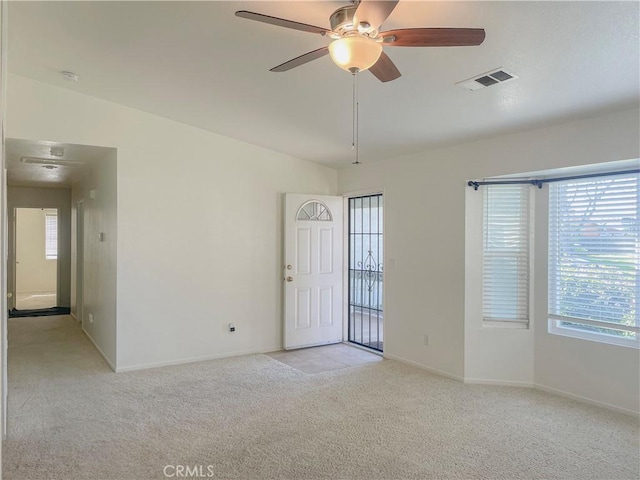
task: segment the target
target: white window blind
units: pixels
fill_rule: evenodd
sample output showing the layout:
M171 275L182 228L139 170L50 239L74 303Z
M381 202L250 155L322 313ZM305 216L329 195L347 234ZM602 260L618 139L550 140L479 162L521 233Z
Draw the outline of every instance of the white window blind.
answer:
M559 182L550 185L549 246L549 315L552 328L567 330L580 333L576 336L606 341L606 338L622 340L611 343L633 344L638 341L639 325L640 291L639 194L640 174L636 173Z
M57 215L46 213L45 216L45 251L46 259L57 259L58 241L57 237L58 232L58 228Z
M511 322L528 323L529 317L529 245L530 241L529 230L529 194L530 185L500 185L483 187L484 196L483 221L483 320L493 322Z

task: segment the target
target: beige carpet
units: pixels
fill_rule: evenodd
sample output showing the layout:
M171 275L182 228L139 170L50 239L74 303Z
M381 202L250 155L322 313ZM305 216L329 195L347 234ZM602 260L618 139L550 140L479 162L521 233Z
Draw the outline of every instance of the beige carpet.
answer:
M69 316L9 320L9 436L3 451L4 479L148 479L177 478L174 465L200 467L202 478L265 479L273 478L382 479L408 478L523 479L639 479L639 421L630 417L528 389L466 385L389 360L309 375L262 354L123 374L112 374Z

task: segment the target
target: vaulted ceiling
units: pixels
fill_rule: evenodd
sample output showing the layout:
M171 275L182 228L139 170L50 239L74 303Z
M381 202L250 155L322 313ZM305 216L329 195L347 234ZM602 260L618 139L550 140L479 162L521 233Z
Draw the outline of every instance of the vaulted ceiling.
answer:
M347 2L106 2L9 2L9 71L18 74L135 108L278 151L336 167L349 165L352 160L352 76L334 65L328 56L284 73L268 72L271 67L329 43L329 38L236 18L235 10L249 10L329 28L328 15ZM484 27L487 40L478 47L415 48L384 47L403 75L395 81L383 84L366 71L359 78L360 114L360 156L364 162L393 158L403 154L638 105L640 77L639 2L424 2L401 0L382 29L418 27ZM516 80L470 93L455 83L499 67L506 68L521 76ZM73 71L82 77L77 84L61 79L61 70Z

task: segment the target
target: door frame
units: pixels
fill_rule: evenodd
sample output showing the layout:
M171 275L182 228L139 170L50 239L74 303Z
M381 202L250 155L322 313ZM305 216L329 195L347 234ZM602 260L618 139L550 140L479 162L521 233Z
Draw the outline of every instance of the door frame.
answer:
M365 196L374 195L382 195L385 199L385 187L376 188L351 191L343 193L343 220L344 224L343 231L343 342L353 346L371 351L378 354L384 354L384 352L378 352L349 342L348 326L349 318L349 235L349 199ZM383 261L383 265L386 264L386 243L383 243L383 250L382 255ZM383 239L386 238L386 230L387 222L383 221ZM383 304L386 305L386 293L387 289L383 287ZM385 332L388 324L385 316ZM386 199L383 207L386 213Z
M282 297L283 301L282 346L283 350L292 350L328 344L344 342L344 317L333 325L337 328L331 332L332 339L329 341L325 339L319 343L316 342L292 346L288 336L289 318L289 298L287 292L288 286L289 268L296 263L289 258L292 252L290 248L288 223L289 217L290 196L308 197L308 201L295 207L298 212L302 206L311 201L321 202L325 207L334 212L333 217L343 213L344 199L341 195L285 193L283 197L283 276L284 284ZM339 312L343 317L344 307L344 299L336 299L336 295L342 295L344 288L344 276L340 266L344 267L344 250L341 244L344 238L344 232L333 232L334 229L343 229L344 223L344 217L341 222L332 219L331 223L335 226L332 230L332 248L342 256L339 262L331 260L336 270L332 270L332 274L338 276L342 285L335 289L331 306L334 317ZM294 223L294 227L296 227L297 218ZM331 256L335 259L335 255Z
M59 215L60 206L51 206L47 204L42 205L26 206L14 205L11 213L12 217L9 222L9 243L8 248L9 252L8 259L8 266L11 270L10 275L11 275L9 285L11 289L8 295L8 303L7 308L11 310L16 308L17 282L17 209L55 209ZM59 257L60 250L58 241L58 260L56 266L56 306L61 305L61 291L60 287L61 279L61 271ZM60 237L60 224L59 220L57 225L58 231L58 240Z
M84 317L84 242L85 238L84 225L84 198L76 202L76 215L75 219L76 235L76 268L75 303L76 309L74 318L83 325Z

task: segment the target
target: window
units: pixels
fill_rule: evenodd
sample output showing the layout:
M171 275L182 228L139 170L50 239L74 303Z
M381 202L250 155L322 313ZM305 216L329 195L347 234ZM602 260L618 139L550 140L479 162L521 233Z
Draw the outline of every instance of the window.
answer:
M332 216L327 206L322 203L318 201L309 201L300 207L295 218L299 221L332 221Z
M640 257L638 212L640 173L629 173L624 175L604 176L558 182L550 184L549 199L549 322L550 332L622 345L638 346L640 294L639 264Z
M526 185L499 185L484 187L483 238L483 290L482 294L483 308L483 321L488 322L508 322L528 325L529 316L529 222L530 212L529 207L530 187Z
M58 242L57 237L58 229L57 218L57 214L53 214L47 213L45 216L45 253L46 259L50 259L53 260L57 259Z

